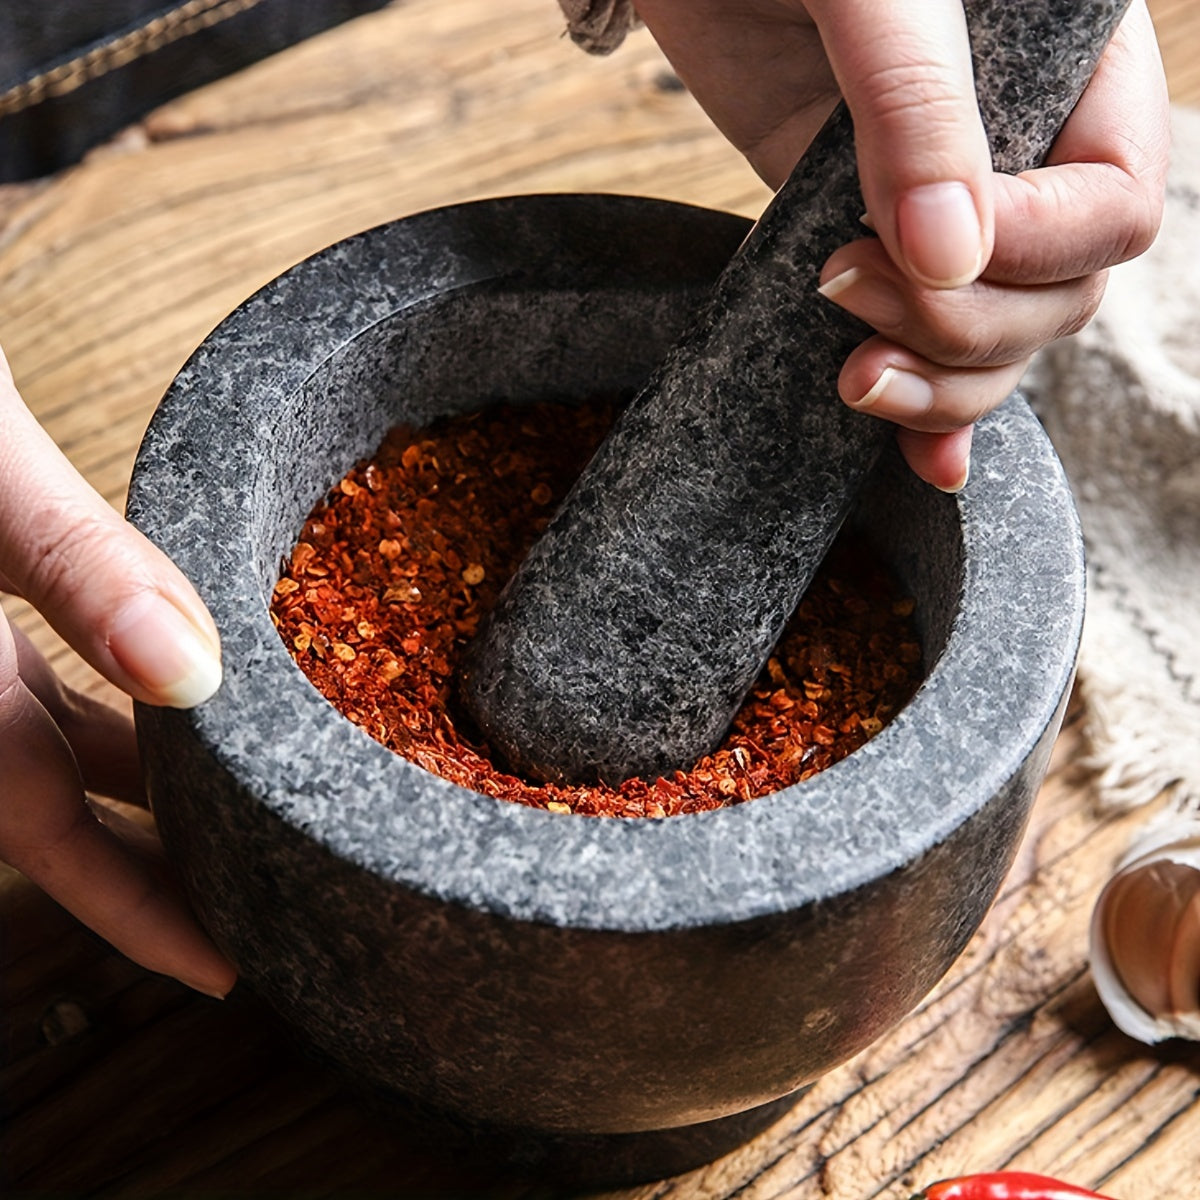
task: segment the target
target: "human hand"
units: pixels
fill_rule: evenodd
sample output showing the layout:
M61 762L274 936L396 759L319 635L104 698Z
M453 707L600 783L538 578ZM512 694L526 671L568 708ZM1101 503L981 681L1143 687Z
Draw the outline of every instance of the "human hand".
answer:
M145 806L133 727L128 715L65 688L38 652L0 613L0 855L126 955L150 969L172 975L202 992L223 997L235 982L235 972L197 924L170 877L151 827L87 798L89 792ZM123 521L75 472L23 404L0 351L0 590L25 597L84 659L125 692L147 703L186 707L205 701L220 684L218 632L198 596L171 561Z
M1085 325L1100 304L1106 268L1143 252L1155 237L1161 216L1168 146L1166 89L1155 37L1144 0L1134 0L1086 91L1053 146L1045 167L1013 177L994 173L975 98L968 38L960 0L637 0L639 14L701 106L770 186L779 187L842 96L854 119L860 182L875 237L858 240L834 252L820 273L821 293L878 331L851 354L839 376L839 393L848 405L897 423L899 448L918 475L944 490L958 490L967 480L972 424L1011 393L1036 349Z

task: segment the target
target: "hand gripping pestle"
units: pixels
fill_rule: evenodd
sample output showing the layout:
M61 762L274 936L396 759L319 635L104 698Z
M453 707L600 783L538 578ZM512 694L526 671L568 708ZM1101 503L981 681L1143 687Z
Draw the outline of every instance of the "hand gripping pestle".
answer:
M633 775L655 776L690 764L717 746L816 570L892 429L887 423L850 409L837 398L836 377L849 352L873 331L816 294L819 269L834 249L864 234L851 119L840 104L719 278L703 310L614 428L508 586L467 655L460 683L463 702L488 740L514 767L542 780L617 783ZM1129 0L966 0L979 103L997 171L1013 173L1039 166L1094 70Z

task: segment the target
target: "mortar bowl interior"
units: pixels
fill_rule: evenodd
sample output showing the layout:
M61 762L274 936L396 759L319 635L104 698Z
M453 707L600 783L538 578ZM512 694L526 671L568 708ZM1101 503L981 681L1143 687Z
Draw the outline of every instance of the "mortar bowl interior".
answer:
M339 243L272 282L222 323L184 367L153 419L135 465L129 516L186 571L213 612L222 636L225 680L215 699L189 712L138 707L137 721L151 799L165 844L203 921L252 985L309 1039L358 1078L466 1120L574 1137L706 1127L786 1097L866 1046L917 1004L944 974L982 919L1015 853L1070 687L1082 613L1083 569L1078 527L1063 473L1035 419L1017 397L979 424L971 483L955 498L922 485L892 454L877 469L853 517L916 599L928 675L911 704L863 749L806 783L730 809L662 820L606 820L557 815L477 795L432 776L388 751L334 711L295 667L267 615L276 572L313 504L397 422L413 426L496 401L573 400L638 386L664 354L748 228L741 218L680 205L616 196L541 196L482 202L410 217Z

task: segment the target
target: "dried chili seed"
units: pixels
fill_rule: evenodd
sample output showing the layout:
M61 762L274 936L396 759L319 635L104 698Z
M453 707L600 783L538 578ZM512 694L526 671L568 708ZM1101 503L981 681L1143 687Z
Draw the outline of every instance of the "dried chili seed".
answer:
M919 682L920 649L912 622L913 606L863 544L842 540L819 572L720 748L688 769L657 780L631 779L617 787L536 785L509 774L455 722L451 701L459 656L504 585L606 432L617 410L613 402L599 401L579 407L547 404L521 410L501 407L438 422L418 437L394 430L371 461L352 470L310 517L272 595L271 614L283 640L314 684L353 721L392 750L466 788L556 812L590 816L667 817L740 803L811 777L862 745L907 701Z

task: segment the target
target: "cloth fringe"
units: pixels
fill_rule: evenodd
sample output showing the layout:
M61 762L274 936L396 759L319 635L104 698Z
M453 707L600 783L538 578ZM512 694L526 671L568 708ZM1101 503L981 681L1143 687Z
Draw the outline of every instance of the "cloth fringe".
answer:
M629 31L640 24L632 0L559 0L559 4L567 21L568 33L574 43L589 53L600 55L610 54L621 45Z

